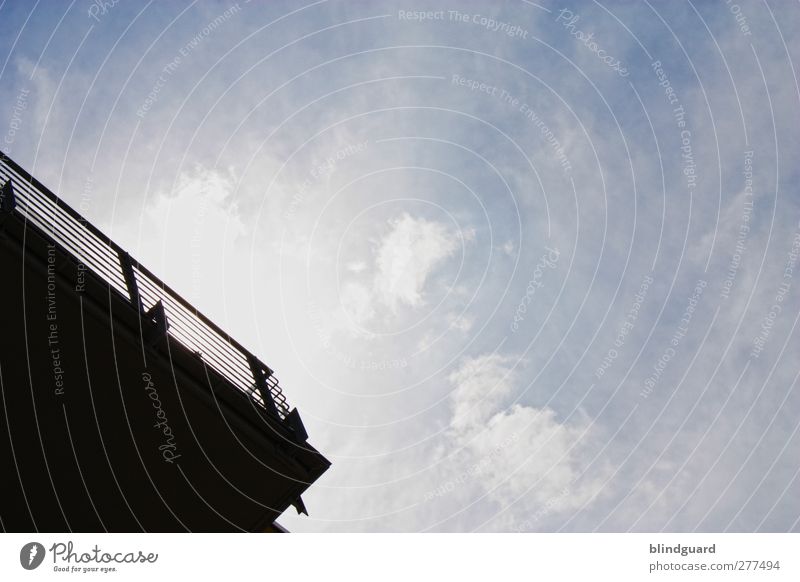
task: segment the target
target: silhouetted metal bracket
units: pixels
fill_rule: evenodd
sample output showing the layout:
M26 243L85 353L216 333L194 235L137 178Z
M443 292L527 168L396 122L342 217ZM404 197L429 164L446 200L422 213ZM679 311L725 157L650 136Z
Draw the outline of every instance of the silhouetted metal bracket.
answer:
M166 336L169 326L164 306L161 300L158 300L144 315L146 322L155 323L155 326L150 326L143 331L144 341L151 346L162 338Z
M143 312L143 307L135 275L133 269L132 261L130 255L126 252L119 253L119 257L121 268L129 294L131 302L140 314Z
M298 514L304 514L307 516L309 515L302 499L299 495L291 504L296 510Z
M0 189L0 224L2 224L8 216L12 214L16 205L16 201L11 180L9 178Z
M284 422L294 431L295 437L298 443L302 443L307 441L308 435L300 416L298 410L295 408L285 417Z
M259 360L248 353L247 359L253 375L255 385L261 396L267 411L276 418L280 418L277 408L274 402L272 394L267 384L264 367Z

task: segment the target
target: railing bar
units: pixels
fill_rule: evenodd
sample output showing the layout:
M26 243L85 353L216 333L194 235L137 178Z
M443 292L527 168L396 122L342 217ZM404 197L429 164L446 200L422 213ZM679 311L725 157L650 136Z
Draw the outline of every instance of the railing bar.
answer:
M109 263L115 263L115 257L108 250L99 245L86 244L93 239L86 238L84 233L80 232L80 227L64 221L64 217L60 215L52 208L41 208L31 204L29 199L17 208L22 210L25 217L37 220L40 224L44 225L43 229L54 238L61 236L68 237L76 243L76 247L87 252L93 252L97 260Z
M87 239L85 241L99 242L101 244L87 245L95 250L104 254L111 260L115 260L115 255L112 251L91 236L87 237L88 232L81 232L85 228L83 223L69 221L67 216L58 212L58 208L44 203L34 197L22 198L23 203L22 207L29 213L31 208L35 211L30 214L46 215L58 220L53 221L62 225L64 230L68 230L75 234L79 234Z
M239 384L238 388L249 393L258 394L254 390L254 379L249 368L245 363L244 355L236 352L233 346L220 337L213 335L213 331L202 326L188 310L180 309L181 306L168 297L161 296L171 324L170 330L174 332L174 337L195 351L199 351L205 361L224 377L235 384ZM274 376L270 375L267 380L270 393L274 403L284 416L288 413L288 406L286 398ZM152 281L139 277L140 287L151 297L158 297L158 289ZM240 359L241 366L237 368L230 360L231 356ZM211 341L212 345L205 344L203 340Z
M118 276L118 272L114 270L113 265L102 257L97 255L95 250L90 247L81 246L79 241L73 233L54 233L50 226L51 222L39 216L27 214L25 216L31 223L36 225L55 240L60 243L78 259L82 262L95 269L102 271L109 275L118 282L123 282Z
M152 302L149 306L144 304L145 311L155 303L160 298L158 295L154 294L148 289L144 287L140 284L139 287L140 294L143 300L152 300Z
M270 396L283 417L288 408L285 396L271 369L256 358L244 347L136 260L132 259L132 264L140 273L136 280L154 288L141 293L143 297L154 302L159 299L170 304L170 316L175 324L171 335L189 347L194 345L208 363L234 384L241 383L237 388L246 393L256 402L264 405L263 399L254 389L254 378L246 362L250 356L264 371ZM49 229L54 239L58 232L66 240L60 241L70 252L123 293L127 290L121 271L116 269L123 249L3 153L0 157L0 174L12 180L22 193L26 218L47 234ZM102 254L107 254L107 261L102 260ZM47 204L39 198L47 199L51 204ZM66 217L59 214L56 208L62 211ZM57 231L56 222L62 227ZM79 235L79 243L74 239Z
M222 375L231 381L235 380L245 385L252 385L252 378L247 375L243 374L241 370L237 371L228 364L222 356L203 350L203 346L193 338L180 331L175 329L171 326L169 330L172 336L194 351L199 352L204 360L210 363L213 361L215 368L221 368Z
M223 360L208 353L202 351L202 346L171 328L170 327L169 334L189 349L200 353L203 360L210 365L229 381L234 384L249 385L248 379L238 374L228 368Z
M240 371L233 370L228 366L226 365L225 360L218 357L212 354L206 353L202 353L203 360L213 364L226 378L239 384L246 387L253 386L254 382L251 376L245 375Z
M90 268L105 281L117 290L125 294L126 287L119 270L115 268L117 263L110 249L99 241L100 244L86 244L92 242L99 243L91 236L92 232L81 232L81 228L87 226L82 222L70 222L67 216L59 212L59 207L49 205L38 199L34 191L25 193L19 198L21 203L18 207L26 221L40 229L45 235L59 243L76 259ZM14 187L16 192L29 188L28 184L14 181Z
M223 354L236 359L242 370L250 370L246 363L246 356L240 352L236 351L235 347L228 343L222 338L213 334L213 330L203 327L201 322L194 318L193 315L176 308L170 298L160 297L164 303L172 322L180 321L187 328L187 333L201 336L200 338L210 344L209 348L213 348Z
M181 308L181 304L177 302L171 297L160 296L170 308L173 318L177 317L181 319L187 326L192 328L195 332L214 344L220 349L231 355L241 359L242 368L246 367L246 357L232 344L228 342L225 338L215 334L214 330L204 325L204 322L198 318L193 313ZM152 293L152 287L145 282L141 288L148 288L148 291Z
M18 179L36 189L41 194L50 199L65 212L73 218L80 222L83 217L51 191L43 184L18 165L17 163L3 154L0 157L0 162L16 174ZM124 252L122 248L91 223L87 221L86 228L93 234L118 253Z
M251 386L253 381L232 371L225 365L224 360L222 360L206 353L200 353L203 360L214 368L225 378L232 383L241 386ZM181 338L175 338L182 341Z
M117 277L118 273L114 271L111 265L105 264L101 257L94 255L91 248L85 247L81 247L78 241L74 238L74 235L55 237L53 231L49 227L51 223L39 215L31 214L25 212L24 215L27 220L38 228L58 242L77 259L93 269L105 279L110 279L110 282L122 285L123 281Z
M20 198L25 207L33 209L36 214L44 214L55 219L54 221L61 225L63 230L68 230L74 233L78 233L88 242L95 243L87 245L104 254L112 261L115 257L115 253L103 241L96 238L87 225L90 224L85 219L78 220L63 212L63 209L48 199L42 199L36 196L36 192L24 192L29 186L23 183L18 189L15 181L15 189L24 193Z
M185 329L185 333L195 337L200 341L204 343L207 350L211 350L217 352L222 356L235 359L239 365L240 370L250 370L244 363L243 355L236 352L227 344L223 341L208 335L208 332L198 327L196 323L179 312L173 311L168 304L168 301L164 303L173 326L182 327Z
M203 359L209 362L214 362L217 368L224 372L223 375L232 379L245 386L252 386L253 382L252 378L244 375L240 372L233 370L226 366L224 360L207 353L202 353Z
M201 321L243 354L251 354L248 350L223 330L174 291L168 286L162 282L151 272L144 266L134 261L134 266L144 275L154 281L167 293L171 296L190 313L197 317ZM270 368L259 360L260 364L266 369Z

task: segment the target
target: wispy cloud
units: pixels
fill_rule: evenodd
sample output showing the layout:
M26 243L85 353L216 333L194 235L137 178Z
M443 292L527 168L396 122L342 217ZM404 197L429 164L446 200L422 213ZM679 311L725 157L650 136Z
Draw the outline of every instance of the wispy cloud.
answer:
M741 19L725 5L575 4L572 29L556 19L562 7L464 2L458 11L470 17L419 22L399 17L395 4L318 3L307 8L251 1L204 35L202 30L229 7L211 3L186 10L171 3L152 4L142 14L122 2L96 22L80 8L61 16L13 2L0 7L0 45L9 61L2 73L0 135L15 122L14 156L277 369L289 399L300 408L314 443L333 460L333 469L306 494L311 518L284 517L293 530L780 530L799 528L798 463L797 316L800 311L793 246L800 222L797 58L800 34L786 23L797 19L797 7L740 2ZM135 114L165 69L199 33L203 41L183 57L143 119ZM535 267L547 249L559 249L558 264L539 278ZM696 281L708 283L687 326L681 327ZM598 57L598 46L629 72L624 79ZM660 366L658 388L642 399L643 384ZM27 110L12 111L21 88L30 88ZM526 296L524 318L509 332L521 299ZM643 300L635 299L645 278L652 281ZM491 16L497 29L479 24Z
M416 219L405 212L401 217L390 222L391 229L379 244L376 255L377 273L374 282L374 287L378 297L390 310L396 311L401 303L416 308L424 303L424 288L433 270L445 259L453 255L459 246L455 237L443 224L423 219Z

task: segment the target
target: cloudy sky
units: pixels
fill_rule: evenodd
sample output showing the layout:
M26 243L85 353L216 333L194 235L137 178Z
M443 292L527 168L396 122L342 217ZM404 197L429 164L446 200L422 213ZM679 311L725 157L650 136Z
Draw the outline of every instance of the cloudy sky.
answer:
M800 7L797 2L549 2L230 2L0 1L0 147L274 368L292 405L299 407L312 441L334 464L304 497L311 517L286 514L280 521L294 531L800 531L800 338L800 195L800 84Z

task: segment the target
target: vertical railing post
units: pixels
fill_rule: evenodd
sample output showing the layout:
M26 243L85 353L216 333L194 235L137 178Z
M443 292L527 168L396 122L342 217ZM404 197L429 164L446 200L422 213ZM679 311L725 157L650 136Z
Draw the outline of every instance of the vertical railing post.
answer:
M144 315L144 319L155 326L144 333L144 338L148 345L153 345L162 338L166 336L169 328L169 324L163 302L159 299Z
M11 214L16 206L16 201L11 180L10 177L0 189L0 210L5 214Z
M50 224L52 231L44 233L63 244L72 241L65 249L80 261L76 253L87 252L92 262L103 268L95 273L117 289L119 273L123 276L124 287L121 291L128 294L130 302L146 325L142 326L142 341L151 346L169 336L194 349L207 350L214 355L208 361L216 371L237 388L242 390L273 417L292 430L298 440L303 441L308 437L296 410L290 410L276 378L268 367L231 338L148 271L100 231L19 166L0 152L0 163L5 177L7 167L25 187L17 195L10 176L0 187L0 232L5 228L4 222L12 216L18 206L24 219L33 218L33 224ZM74 235L73 227L77 228L79 242L75 243L62 227L62 220ZM249 367L252 377L252 384L243 385ZM235 361L229 361L231 348L235 353ZM117 256L119 268L113 265L113 255ZM146 310L145 302L150 303L155 298L155 303ZM140 280L144 284L141 291L137 285ZM170 322L173 326L173 333L169 334ZM99 248L100 259L94 256ZM242 362L241 357L246 358L247 366ZM189 339L188 343L180 338L185 337ZM107 270L114 272L110 277Z
M302 443L307 441L308 435L298 411L295 407L288 414L285 419L286 423L294 432L297 442Z
M278 411L266 381L263 366L257 358L248 352L247 357L254 379L255 385L262 397L266 410L276 418L280 418Z
M130 255L127 252L123 251L119 253L119 258L122 271L131 302L140 314L143 313L143 306L136 279Z

